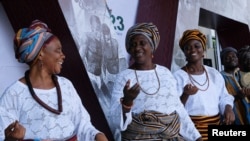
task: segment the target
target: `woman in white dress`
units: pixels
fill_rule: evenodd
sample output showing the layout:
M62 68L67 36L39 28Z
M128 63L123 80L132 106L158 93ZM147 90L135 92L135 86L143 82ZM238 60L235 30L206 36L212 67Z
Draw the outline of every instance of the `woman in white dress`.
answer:
M223 115L223 124L232 124L235 119L234 113L232 109L233 105L234 97L228 93L225 84L224 80L222 76L219 71L214 68L204 65L203 66L203 61L204 55L206 48L206 37L203 33L196 29L191 30L186 30L180 40L179 44L186 57L187 64L183 67L175 72L174 71L174 75L177 80L178 84L178 94L180 94L181 99L188 113L203 137L203 140L208 140L208 125L216 125L220 124L220 119Z
M65 56L62 50L62 46L58 37L52 34L46 24L38 20L34 20L28 28L22 28L18 30L14 39L15 47L15 56L19 62L28 64L30 68L26 71L24 76L15 82L5 90L0 100L0 105L7 113L5 117L1 117L0 125L6 125L0 130L5 131L5 135L0 135L1 139L6 141L17 140L25 141L32 140L46 140L54 141L58 140L63 141L74 141L78 140L83 141L107 141L106 136L92 125L90 116L84 107L78 94L71 82L66 78L58 75L61 71ZM13 119L13 124L7 119Z
M112 94L112 104L110 112L113 124L112 130L116 139L116 140L131 141L135 140L146 141L158 141L179 141L183 140L190 141L201 141L201 136L191 120L179 98L179 94L177 92L177 83L174 77L171 73L168 68L154 63L152 61L154 53L159 45L160 37L157 27L151 23L140 23L131 27L128 31L126 37L126 47L127 51L131 56L134 62L129 68L123 71L118 74L115 83ZM117 138L121 134L121 139Z

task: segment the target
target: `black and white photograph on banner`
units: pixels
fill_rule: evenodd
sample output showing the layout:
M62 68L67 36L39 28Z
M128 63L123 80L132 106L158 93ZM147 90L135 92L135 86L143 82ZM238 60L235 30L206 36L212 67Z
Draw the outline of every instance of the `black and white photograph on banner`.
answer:
M130 18L136 15L136 11L138 0L132 0L127 1L117 0L70 0L72 1L65 0L59 1L65 18L70 29L72 35L78 48L79 53L86 69L91 82L100 104L106 117L109 123L109 113L112 88L113 88L115 77L117 73L127 68L128 67L129 57L125 49L125 35L128 27L134 24L134 18ZM129 14L120 9L126 8L125 4L131 8L131 9Z

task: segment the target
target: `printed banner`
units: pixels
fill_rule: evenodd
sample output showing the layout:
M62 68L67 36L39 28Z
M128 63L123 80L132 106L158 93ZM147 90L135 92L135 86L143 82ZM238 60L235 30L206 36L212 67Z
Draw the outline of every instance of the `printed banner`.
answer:
M138 0L106 0L58 0L69 28L79 51L79 53L86 69L100 104L108 122L110 121L109 115L110 103L112 89L115 79L115 75L128 67L128 55L125 48L125 36L127 31L129 27L133 25L136 15ZM109 124L113 133L111 125Z

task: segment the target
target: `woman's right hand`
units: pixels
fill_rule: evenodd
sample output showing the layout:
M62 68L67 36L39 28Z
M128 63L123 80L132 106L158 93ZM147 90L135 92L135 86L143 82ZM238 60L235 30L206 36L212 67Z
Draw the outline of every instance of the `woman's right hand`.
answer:
M16 121L12 123L5 129L5 137L6 139L4 140L9 141L15 141L21 139L23 139L25 135L26 130L21 124L20 125L18 121Z
M185 85L183 92L184 93L187 95L192 95L196 93L197 93L198 89L197 87L191 84L186 84L188 85Z
M192 85L193 84L189 84L185 85L183 92L180 98L182 103L185 105L186 102L190 94L191 95L195 95L193 94L197 93L198 89L197 87Z
M123 100L123 104L129 106L131 106L133 104L133 100L137 97L140 91L140 85L138 83L134 84L131 88L130 85L130 80L128 80L125 85L123 91L124 95Z

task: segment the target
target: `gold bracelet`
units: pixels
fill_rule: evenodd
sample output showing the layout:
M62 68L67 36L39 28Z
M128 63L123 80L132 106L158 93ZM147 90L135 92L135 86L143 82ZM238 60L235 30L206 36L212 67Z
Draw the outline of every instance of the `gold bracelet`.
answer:
M130 110L132 108L133 104L133 102L131 106L126 106L128 105L123 104L123 98L120 98L120 103L121 103L123 108Z

